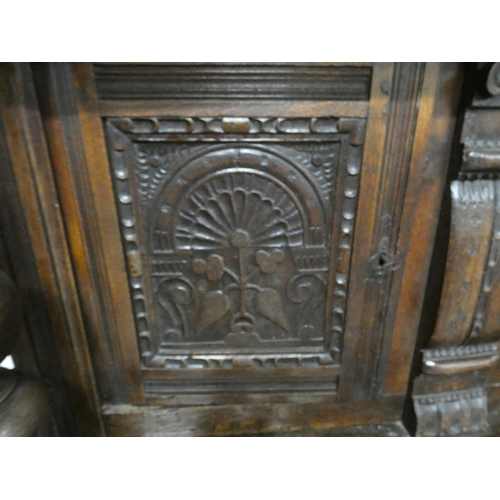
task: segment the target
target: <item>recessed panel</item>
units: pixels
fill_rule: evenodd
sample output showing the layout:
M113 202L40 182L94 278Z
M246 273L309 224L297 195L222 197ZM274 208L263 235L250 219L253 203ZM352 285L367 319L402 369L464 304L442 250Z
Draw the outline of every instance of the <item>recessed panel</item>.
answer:
M258 367L318 367L338 364L340 359L350 256L359 181L364 121L326 117L314 119L215 119L203 118L109 119L107 125L108 141L139 340L144 366L168 369Z

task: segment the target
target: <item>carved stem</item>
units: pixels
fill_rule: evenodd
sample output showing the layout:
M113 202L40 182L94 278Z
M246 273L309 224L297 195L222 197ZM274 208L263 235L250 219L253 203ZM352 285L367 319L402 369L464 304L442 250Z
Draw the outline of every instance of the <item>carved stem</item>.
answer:
M245 299L246 301L245 293L246 287L244 273L243 252L243 248L239 246L238 250L239 272L239 277L240 299L240 313L243 317L246 313L245 308Z

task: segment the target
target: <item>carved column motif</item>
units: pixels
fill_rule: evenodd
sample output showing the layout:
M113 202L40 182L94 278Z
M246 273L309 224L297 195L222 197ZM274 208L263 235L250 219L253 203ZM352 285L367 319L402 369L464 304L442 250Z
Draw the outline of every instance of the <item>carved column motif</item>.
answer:
M500 274L498 262L500 254L500 179L497 172L500 167L500 111L494 90L499 65L495 62L487 76L487 89L492 95L485 100L477 91L471 108L466 112L461 141L464 145L463 161L459 178L451 183L452 211L450 237L444 282L437 322L428 348L423 351L423 373L415 382L413 396L418 423L416 435L429 436L474 435L487 433L489 426L486 381L489 371L499 359L500 319Z
M416 381L414 392L415 407L418 419L418 434L425 436L454 435L485 432L488 426L487 399L484 387L486 372L499 358L497 339L500 325L494 311L500 291L498 281L500 277L498 262L500 246L500 180L454 180L451 185L452 201L452 215L450 239L446 271L437 323L428 348L423 353L423 374ZM478 375L468 378L460 377L470 372Z

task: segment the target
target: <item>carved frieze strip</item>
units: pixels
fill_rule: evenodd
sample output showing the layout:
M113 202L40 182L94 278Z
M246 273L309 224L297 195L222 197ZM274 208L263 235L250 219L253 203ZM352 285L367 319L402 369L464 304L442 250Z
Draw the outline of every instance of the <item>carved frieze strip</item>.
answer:
M478 150L470 151L466 151L464 157L464 164L463 168L467 168L473 170L479 170L500 169L500 147L499 149L484 151L476 151Z
M500 173L488 171L484 172L468 171L463 172L463 171L458 174L458 180L462 182L464 181L487 180L500 180Z
M489 140L487 139L476 138L470 139L465 141L464 144L468 150L500 150L500 142L497 138ZM497 114L499 113L494 113Z
M126 133L137 134L305 134L324 134L339 133L339 128L345 127L346 120L333 117L303 118L279 118L221 117L198 117L186 118L173 117L169 118L124 118L111 120L115 127Z
M330 375L319 377L299 377L292 386L288 378L267 378L258 377L232 378L230 385L225 378L207 377L201 380L197 379L180 379L175 380L155 379L145 379L144 384L145 391L148 396L178 394L229 394L234 393L239 394L244 393L291 392L325 393L335 394L338 378Z
M419 402L421 404L436 404L446 402L466 401L467 400L479 398L486 396L486 390L482 387L473 388L464 390L445 392L432 394L420 395L414 395L414 400Z
M104 118L119 117L170 117L214 116L214 109L218 117L261 117L265 116L308 117L333 116L351 118L368 118L369 101L350 101L331 100L327 101L299 100L288 101L272 100L229 100L215 99L210 101L176 100L100 100L98 104L100 116Z
M330 368L336 364L330 353L326 352L319 353L304 353L300 354L294 353L260 353L240 355L231 353L231 357L226 354L198 354L194 355L190 354L168 355L157 355L149 364L149 366L159 368L159 367L171 370L189 368L217 368L227 369L236 368L265 368L288 367L319 367L324 366Z
M479 180L475 182L458 182L456 181L452 182L450 187L453 200L456 200L456 206L461 209L465 209L469 206L487 203L494 199L494 187L492 183L487 181Z
M488 368L492 366L500 358L499 353L498 344L494 342L490 343L436 348L423 351L423 372L427 374L436 375L446 375Z
M464 150L464 162L462 168L472 170L491 170L500 168L500 146L495 146L495 148L478 150L480 149L475 146L473 151L469 150Z
M231 99L242 100L253 99L268 100L369 100L372 68L368 67L315 65L311 64L295 66L280 63L272 64L253 63L249 64L198 64L194 65L172 64L131 64L99 63L94 65L94 73L99 100L154 100L181 99L188 100L216 99L227 100Z
M488 426L487 392L481 387L464 390L425 395L414 395L413 397L417 419L417 436L433 437L440 436L454 436L470 434L476 434L486 431Z

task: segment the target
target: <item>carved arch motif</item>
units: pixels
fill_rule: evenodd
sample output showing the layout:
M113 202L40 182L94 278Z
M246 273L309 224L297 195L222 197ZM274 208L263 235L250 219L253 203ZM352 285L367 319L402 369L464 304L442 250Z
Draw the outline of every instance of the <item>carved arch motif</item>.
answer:
M190 161L166 182L157 197L151 245L156 261L163 260L172 263L183 257L185 262L183 274L193 283L195 299L188 324L179 329L168 328L169 335L164 335L164 345L169 346L178 340L235 346L265 346L285 341L296 343L304 341L299 332L307 331L306 342L312 339L321 342L323 325L321 319L296 327L293 308L286 294L286 285L311 267L318 273L325 273L328 250L325 244L328 234L325 208L312 181L292 163L264 150L241 146L215 149ZM160 294L157 299L160 304L166 299ZM165 316L160 310L157 317Z

